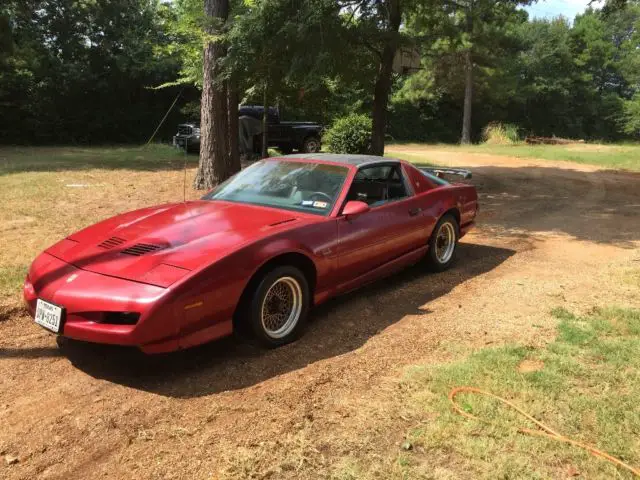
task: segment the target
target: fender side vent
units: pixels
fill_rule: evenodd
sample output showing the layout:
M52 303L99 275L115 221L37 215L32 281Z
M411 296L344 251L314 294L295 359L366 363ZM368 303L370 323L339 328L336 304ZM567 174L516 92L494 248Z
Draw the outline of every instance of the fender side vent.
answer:
M118 237L115 237L115 236L105 240L99 244L98 243L98 247L106 249L110 249L122 244L126 241L125 239Z
M144 255L164 248L160 245L139 243L125 249L121 253L129 255L138 256Z

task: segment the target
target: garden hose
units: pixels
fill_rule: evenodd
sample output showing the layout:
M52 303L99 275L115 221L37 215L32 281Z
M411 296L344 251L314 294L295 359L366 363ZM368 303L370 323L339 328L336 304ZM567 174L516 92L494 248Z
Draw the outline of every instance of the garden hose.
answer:
M594 447L569 438L558 433L522 410L511 402L501 397L474 387L463 386L454 388L450 392L448 396L455 412L467 418L489 424L498 425L492 422L482 419L465 411L456 403L455 398L459 393L474 393L490 397L497 400L510 407L529 420L538 426L542 430L537 430L521 427L517 428L519 432L530 435L548 438L580 447L595 456L602 458L619 467L626 469L636 476L640 478L640 470L639 470L604 452Z

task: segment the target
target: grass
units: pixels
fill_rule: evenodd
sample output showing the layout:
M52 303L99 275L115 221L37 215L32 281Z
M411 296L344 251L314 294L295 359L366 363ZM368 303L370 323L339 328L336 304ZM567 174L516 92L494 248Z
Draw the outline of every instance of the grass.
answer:
M197 156L190 155L186 157L182 151L165 145L154 144L147 146L136 147L126 146L84 147L0 147L0 176L12 173L44 171L42 172L100 169L109 170L118 169L152 171L163 169L179 169L183 167L185 159L190 163L197 162Z
M489 123L483 130L482 135L484 143L490 145L512 145L518 143L520 140L518 129L515 125L511 124L495 123Z
M423 412L428 421L406 433L408 449L397 456L404 478L562 478L578 475L582 478L632 478L631 474L589 454L578 448L550 440L516 433L517 426L531 427L526 420L494 400L471 394L460 394L458 399L465 410L493 423L489 424L466 419L453 413L447 398L448 392L455 386L475 386L507 398L560 433L597 447L636 467L640 464L640 310L610 308L596 310L582 318L560 308L552 313L559 321L557 339L542 350L516 346L480 350L463 361L446 365L414 367L406 376L405 385L411 392L411 407ZM524 361L539 367L520 372Z
M609 169L624 169L640 171L640 145L607 145L585 144L561 145L530 145L520 143L513 145L493 145L487 144L463 146L459 145L446 145L398 144L389 146L389 153L393 156L398 156L410 161L429 161L428 150L452 151L456 152L507 156L519 158L532 158L556 161L565 161L598 166ZM428 147L424 154L419 151Z

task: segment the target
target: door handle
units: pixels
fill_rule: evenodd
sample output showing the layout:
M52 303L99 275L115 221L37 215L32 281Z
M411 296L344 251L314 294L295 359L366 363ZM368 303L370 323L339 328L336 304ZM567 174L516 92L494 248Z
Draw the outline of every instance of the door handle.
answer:
M408 213L409 213L410 216L415 216L419 214L422 210L422 209L418 207L416 208L410 209Z

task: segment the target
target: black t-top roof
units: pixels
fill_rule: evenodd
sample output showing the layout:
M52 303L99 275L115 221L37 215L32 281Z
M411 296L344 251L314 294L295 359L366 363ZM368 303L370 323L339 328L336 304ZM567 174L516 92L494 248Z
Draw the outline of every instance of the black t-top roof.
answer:
M318 160L349 164L358 166L364 164L383 162L399 162L399 160L393 158L370 155L348 154L313 153L300 153L298 154L288 155L282 158L295 158L313 160Z

